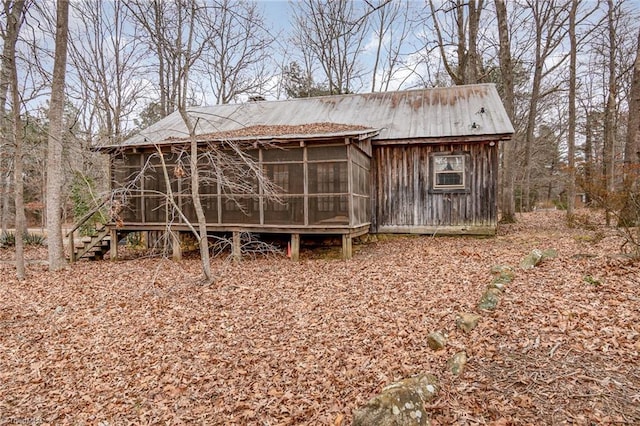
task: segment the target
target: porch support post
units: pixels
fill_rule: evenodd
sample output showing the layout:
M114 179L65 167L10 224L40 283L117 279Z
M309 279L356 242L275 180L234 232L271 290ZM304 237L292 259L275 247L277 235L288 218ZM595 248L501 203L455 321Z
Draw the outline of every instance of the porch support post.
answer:
M239 262L241 259L241 243L240 232L236 231L234 231L232 235L232 257L235 262Z
M70 255L69 257L70 263L74 263L76 261L75 256L75 249L74 232L69 233L69 245Z
M115 261L118 260L118 237L117 230L115 227L111 227L110 230L110 257L111 261ZM72 249L75 250L75 248Z
M182 251L180 237L180 233L178 232L171 232L171 235L172 257L174 261L181 261L182 259Z
M291 234L291 244L290 242L291 250L291 260L296 262L299 261L300 241L300 234Z
M343 234L342 237L342 249L343 259L351 259L352 257L352 236L348 234Z

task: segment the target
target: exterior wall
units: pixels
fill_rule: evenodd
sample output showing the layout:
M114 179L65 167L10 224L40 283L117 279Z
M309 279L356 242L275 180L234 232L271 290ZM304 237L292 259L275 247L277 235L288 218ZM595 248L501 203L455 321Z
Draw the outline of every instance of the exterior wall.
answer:
M374 146L372 164L372 177L374 184L372 232L387 233L485 234L494 234L497 224L497 196L498 144L486 142L463 143L386 145ZM451 153L465 156L466 185L464 189L434 189L433 154Z

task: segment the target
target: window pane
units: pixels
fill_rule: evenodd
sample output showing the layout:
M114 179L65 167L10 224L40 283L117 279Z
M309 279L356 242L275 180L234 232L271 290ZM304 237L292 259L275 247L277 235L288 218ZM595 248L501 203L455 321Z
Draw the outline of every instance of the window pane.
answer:
M126 154L124 158L125 160L126 165L140 168L140 160L141 162L140 154Z
M145 222L166 222L166 201L165 197L157 196L146 196L144 200L145 200Z
M303 181L303 164L294 164L286 163L284 164L270 164L264 165L265 174L268 178L277 188L275 188L276 192L280 194L303 194L304 190Z
M263 150L263 162L275 162L298 161L303 161L303 152L302 148L281 149L277 149L269 149Z
M340 196L327 196L309 197L309 220L310 224L338 225L349 224L349 219L347 210L348 202L348 195L342 195Z
M237 223L241 224L245 223L254 224L260 222L259 207L259 202L257 197L224 197L222 204L222 222L227 224L232 223Z
M437 174L437 181L436 186L458 186L463 184L462 173L446 173L442 172Z
M336 160L343 160L347 158L346 149L346 145L339 146L329 146L313 147L309 147L307 153L307 157L309 161Z
M434 156L435 164L435 168L436 172L443 171L463 171L464 167L464 161L463 156Z
M280 201L265 200L265 205L264 220L265 224L277 224L300 225L304 225L304 197L288 197L284 196Z
M332 193L346 193L348 188L347 173L347 163L319 163L317 164L309 164L309 193L313 194Z

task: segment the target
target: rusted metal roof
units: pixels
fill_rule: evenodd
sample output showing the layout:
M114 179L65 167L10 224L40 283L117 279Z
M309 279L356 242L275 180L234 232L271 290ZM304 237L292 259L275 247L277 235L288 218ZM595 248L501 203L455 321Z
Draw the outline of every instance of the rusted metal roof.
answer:
M264 101L190 108L189 112L196 125L197 135L226 136L235 139L282 139L286 133L277 132L278 127L287 126L296 131L291 135L313 138L325 136L329 134L363 133L368 129L379 131L374 141L483 136L493 137L511 135L514 131L494 84L472 85L403 91L329 96L275 101ZM183 140L189 135L179 113L175 112L125 141L122 146L135 146ZM337 127L318 128L317 123L329 124ZM257 132L243 133L243 129L261 129Z

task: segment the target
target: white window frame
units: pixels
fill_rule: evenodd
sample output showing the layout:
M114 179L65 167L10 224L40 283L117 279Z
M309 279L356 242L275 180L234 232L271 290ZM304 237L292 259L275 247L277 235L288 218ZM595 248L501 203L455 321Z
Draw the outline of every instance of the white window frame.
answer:
M439 154L433 156L433 163L432 179L433 184L432 188L438 190L446 190L465 189L466 187L467 174L466 169L466 154ZM461 176L461 180L459 184L438 184L438 177L445 174L458 174ZM451 170L445 170L441 168L444 163L446 167L451 167Z

